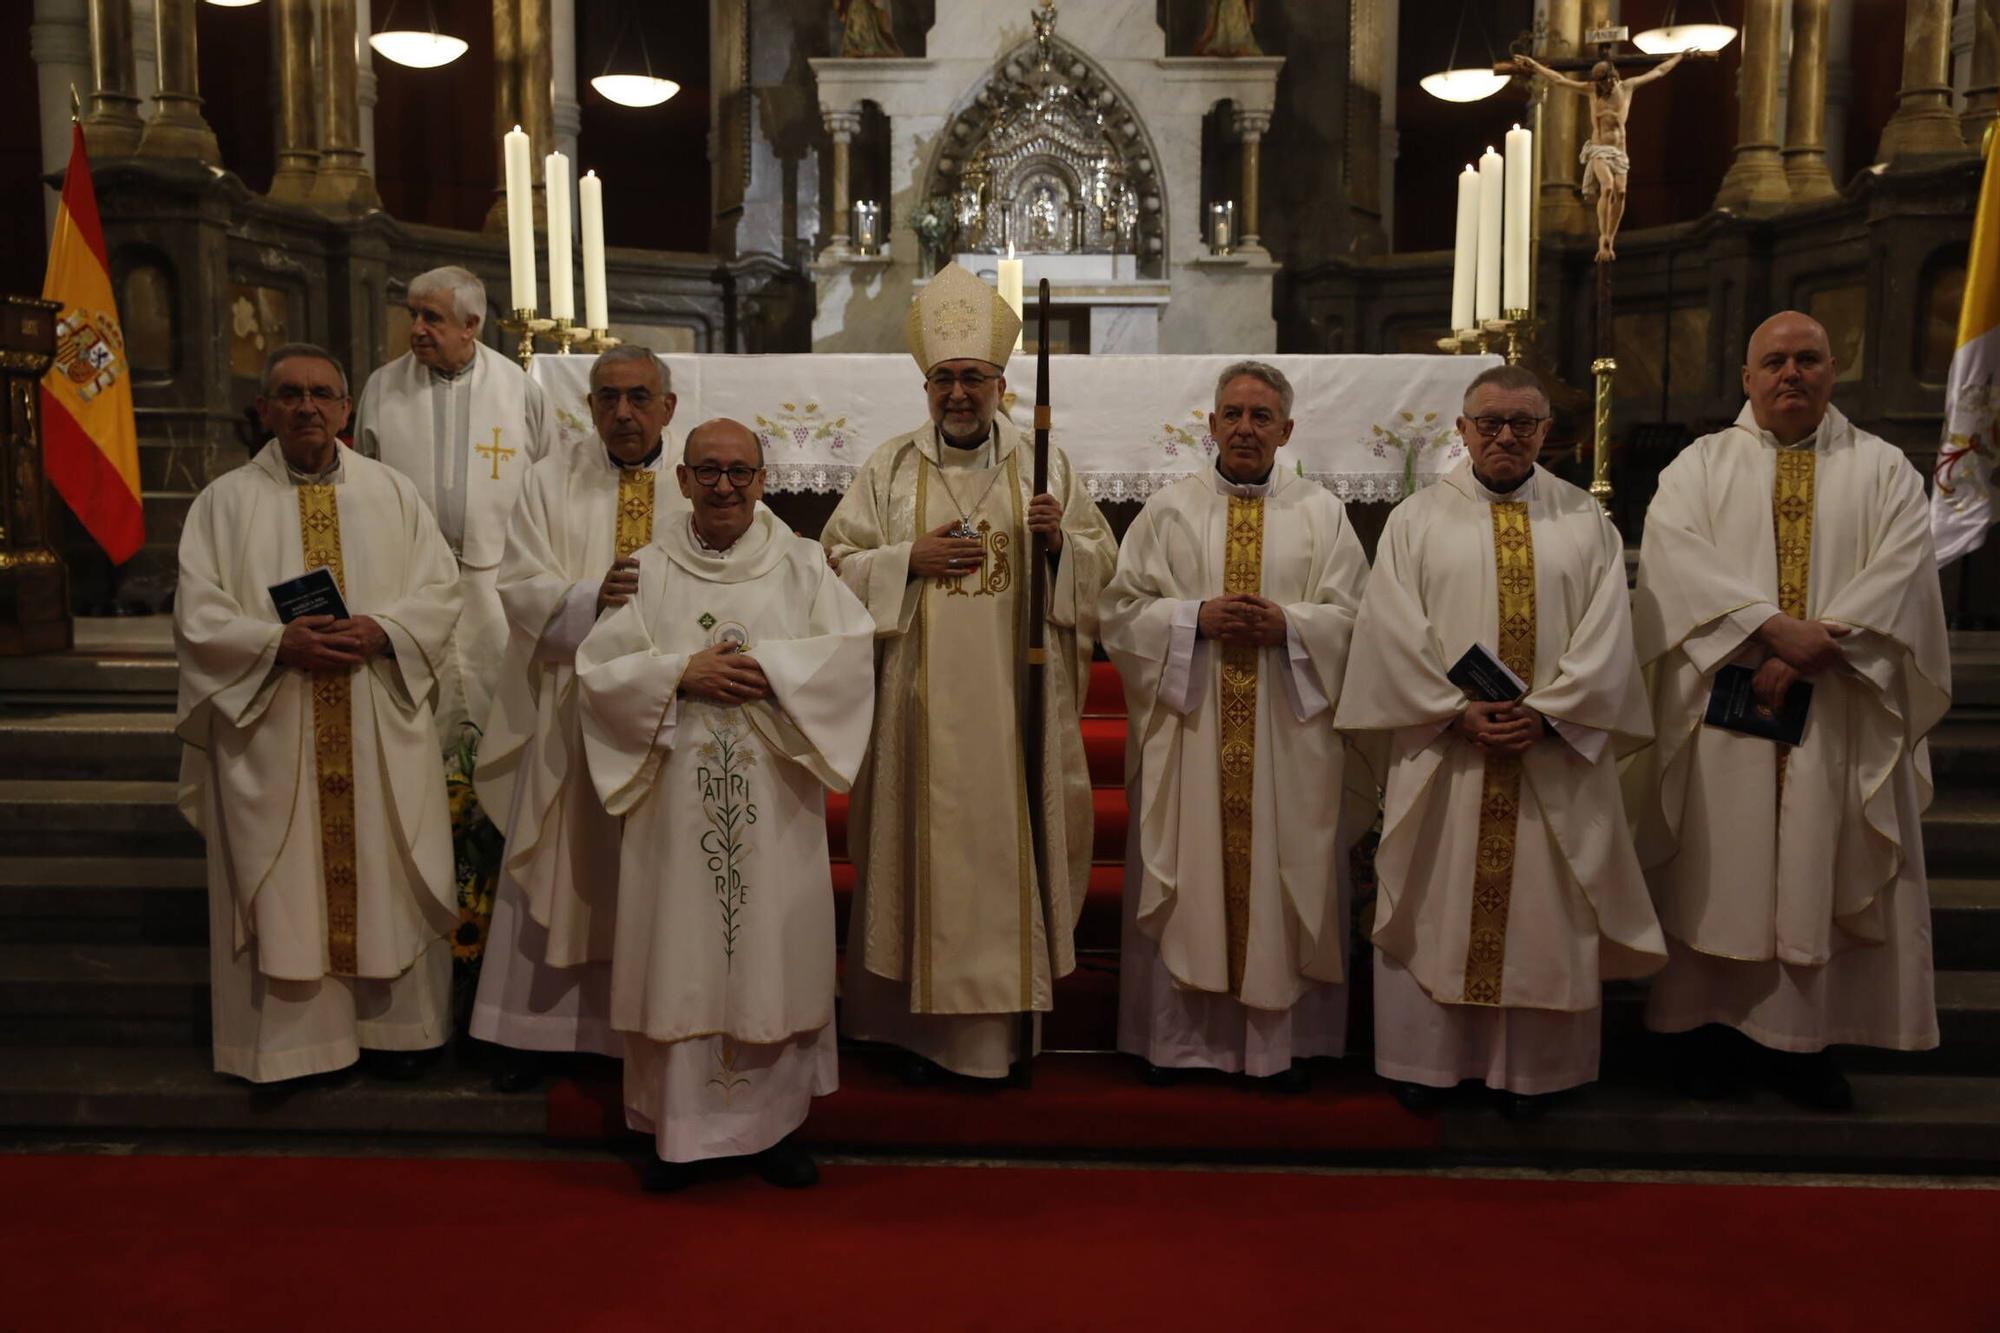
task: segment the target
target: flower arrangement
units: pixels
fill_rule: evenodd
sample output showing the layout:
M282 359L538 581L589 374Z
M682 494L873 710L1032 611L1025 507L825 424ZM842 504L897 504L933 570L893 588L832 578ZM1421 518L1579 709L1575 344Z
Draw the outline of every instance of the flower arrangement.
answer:
M456 743L444 755L449 814L451 823L459 917L452 943L459 986L466 995L474 987L493 908L493 900L504 849L503 837L479 803L472 783L481 731L468 722L462 728Z
M908 219L908 225L918 238L930 268L935 269L938 258L942 256L948 246L954 225L954 219L949 197L941 195L934 195L924 200L912 209Z

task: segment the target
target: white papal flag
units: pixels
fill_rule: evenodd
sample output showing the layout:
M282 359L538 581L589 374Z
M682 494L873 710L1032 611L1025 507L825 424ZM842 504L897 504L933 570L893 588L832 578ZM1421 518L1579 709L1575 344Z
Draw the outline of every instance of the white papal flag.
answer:
M1943 433L1934 478L1930 517L1939 566L1981 547L1996 516L1995 464L2000 455L2000 441L1996 441L1996 421L2000 421L2000 170L1996 170L1996 153L2000 151L2000 134L1987 134L1984 178L1975 218L1955 353L1948 376Z

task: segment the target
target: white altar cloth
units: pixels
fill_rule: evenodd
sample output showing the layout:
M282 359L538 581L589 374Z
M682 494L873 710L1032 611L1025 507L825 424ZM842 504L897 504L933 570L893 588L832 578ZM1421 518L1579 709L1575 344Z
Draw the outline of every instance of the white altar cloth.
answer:
M678 401L673 428L676 438L707 418L734 417L759 433L765 447L769 492L841 492L875 444L922 423L925 407L921 378L909 356L899 354L663 355ZM1395 501L1450 468L1463 453L1454 426L1466 384L1499 357L1426 355L1268 356L1294 384L1297 428L1280 461L1350 501ZM1217 376L1235 356L1077 356L1052 357L1053 442L1065 451L1099 501L1139 500L1213 460L1215 445L1205 429ZM594 436L585 402L591 356L536 355L529 373L548 393L566 446ZM1021 355L1008 375L1013 420L1031 427L1035 387L1035 361Z

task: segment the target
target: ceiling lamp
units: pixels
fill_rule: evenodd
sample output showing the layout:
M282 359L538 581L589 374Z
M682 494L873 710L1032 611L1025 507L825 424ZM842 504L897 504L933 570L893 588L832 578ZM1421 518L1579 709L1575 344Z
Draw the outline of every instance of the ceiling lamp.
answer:
M429 30L396 29L389 26L395 15L396 5L392 3L382 29L369 38L369 45L387 60L407 67L429 69L449 64L464 54L468 48L467 41L439 32L434 8L427 4L429 15Z
M1737 29L1721 21L1719 12L1711 1L1713 22L1699 23L1677 23L1675 12L1678 3L1674 0L1668 6L1662 25L1639 33L1632 38L1633 44L1646 53L1657 55L1669 55L1690 51L1719 52L1735 38Z
M591 80L591 86L606 99L627 107L642 108L660 105L681 91L678 82L655 75L646 46L643 27L639 27L638 35L643 73L613 74L611 70L626 31L636 26L632 9L627 7L607 58L605 71Z
M206 0L210 4L219 7L245 7L259 3L259 0Z
M1510 75L1493 72L1490 38L1488 42L1489 58L1486 67L1457 67L1456 59L1465 19L1466 4L1462 3L1452 48L1443 71L1420 78L1420 87L1433 96L1449 102L1468 103L1492 96L1509 83Z

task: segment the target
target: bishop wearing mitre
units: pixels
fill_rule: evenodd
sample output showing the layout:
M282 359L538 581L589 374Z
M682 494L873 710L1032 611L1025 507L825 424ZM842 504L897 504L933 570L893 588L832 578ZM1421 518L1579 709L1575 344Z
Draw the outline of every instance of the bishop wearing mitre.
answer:
M1115 538L1063 452L1050 448L1047 493L1032 495L1033 443L1000 409L1020 320L992 288L953 263L929 281L905 318L906 343L922 374L930 420L879 445L860 470L821 534L827 552L877 625L879 694L870 763L856 787L846 838L859 873L849 932L842 1021L847 1036L897 1045L912 1054L905 1076L922 1082L938 1068L981 1079L1003 1077L1022 1051L1019 1014L1052 1009L1054 981L1074 968L1073 932L1086 889L1092 849L1092 802L1079 725L1099 596L1116 560ZM1031 532L1047 539L1047 573L1042 862L1035 864L1026 800L1021 719Z
M612 967L612 1020L626 1038L624 1096L628 1126L653 1136L657 1157L645 1180L652 1189L677 1189L700 1159L753 1156L766 1179L794 1188L817 1180L812 1160L785 1137L804 1120L812 1098L837 1087L834 915L824 802L826 789L848 790L867 748L873 701L873 627L865 610L827 565L823 552L757 504L764 486L761 444L741 423L717 419L690 431L675 478L694 511L659 515L652 542L637 552L636 591L588 634L575 656L586 762L604 806L624 822Z
M1362 604L1335 724L1386 739L1386 786L1373 927L1376 1066L1411 1108L1435 1106L1439 1090L1473 1078L1500 1092L1503 1112L1538 1112L1546 1096L1595 1079L1599 1065L1602 981L1657 971L1666 952L1622 813L1616 763L1650 737L1648 711L1632 643L1621 537L1591 497L1535 465L1549 428L1549 400L1532 373L1499 365L1473 378L1457 425L1469 455L1438 481L1401 502L1387 520ZM1459 665L1472 649L1484 669L1469 674Z
M1332 723L1368 565L1341 502L1323 487L1275 464L1292 431L1292 385L1276 366L1245 360L1221 370L1209 428L1217 443L1215 466L1155 493L1127 533L1099 611L1104 643L1124 682L1130 731L1127 785L1131 814L1120 966L1119 1047L1140 1057L1151 1081L1165 1081L1175 1067L1213 1068L1305 1086L1305 1057L1343 1055L1346 1030L1346 852L1374 814L1373 784L1357 782L1357 800L1344 810L1346 754Z
M621 1055L623 1042L611 1024L611 962L621 828L597 797L585 765L575 665L576 650L601 617L630 600L637 587L637 551L651 542L659 513L686 515L687 502L673 483L666 431L676 403L665 367L648 348L626 343L600 355L591 367L588 399L597 445L552 454L528 469L496 584L509 624L508 646L478 757L475 789L505 837L505 851L470 1026L473 1036L510 1049L494 1078L501 1091L521 1091L540 1080L540 1051Z
M214 1063L218 1071L262 1083L344 1068L365 1048L382 1074L409 1078L450 1034L451 947L457 909L444 774L438 768L433 709L459 603L457 570L428 510L402 475L338 445L349 404L345 373L325 350L292 343L271 352L257 409L272 438L252 459L197 494L182 532L174 623L180 678L176 730L184 743L179 805L207 842Z
M485 288L476 274L450 265L419 274L407 287L410 350L371 374L355 407L355 448L406 475L434 517L462 572L464 610L442 683L439 717L442 744L448 749L457 743L463 722L483 728L508 640L507 620L495 587L510 516L527 469L554 448L557 426L543 392L513 360L480 342L488 306Z

